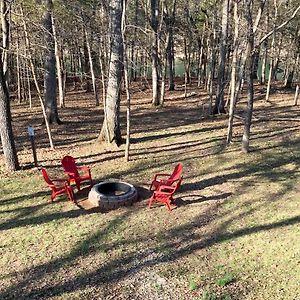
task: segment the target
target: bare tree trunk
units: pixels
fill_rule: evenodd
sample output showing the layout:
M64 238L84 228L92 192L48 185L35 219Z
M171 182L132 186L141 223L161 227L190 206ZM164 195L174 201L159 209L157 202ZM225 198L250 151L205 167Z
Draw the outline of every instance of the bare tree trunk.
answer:
M125 157L126 161L129 161L130 157L130 121L131 105L131 101L129 85L128 70L128 62L126 44L126 0L123 0L123 4L122 23L122 33L123 43L124 63L124 80L126 93L127 103L126 115L127 117L126 138Z
M47 48L45 52L45 65L44 88L44 98L47 117L49 123L53 123L62 124L58 116L57 106L56 91L57 87L56 78L56 70L55 49L55 45L53 31L52 21L53 5L52 0L44 0L47 9L44 18L44 26L45 32L44 30L46 45Z
M296 86L296 87L294 99L294 105L297 106L298 105L299 91L299 85Z
M204 45L205 27L205 22L203 25L203 29L201 38L199 42L199 53L198 70L198 81L197 86L200 87L201 85L203 73L202 75L203 54L204 49Z
M10 11L10 7L8 8L5 0L1 0L0 3L1 14L2 32L2 45L3 49L2 54L3 72L5 81L8 87L8 54L10 39L9 41L10 29L10 24L8 18L9 13Z
M9 96L5 80L4 78L2 62L0 61L1 66L0 67L0 126L0 133L3 152L6 166L8 170L14 171L19 169L19 164L14 139L13 131L11 121L11 116L10 107Z
M86 37L84 29L83 30L83 64L81 60L81 54L80 57L80 63L82 66L83 71L84 75L82 76L82 80L84 77L85 81L85 88L87 93L90 93L92 89L91 90L91 86L89 76L89 70L90 72L89 63L89 55L88 50Z
M210 100L209 105L209 114L212 114L213 96L213 86L214 74L216 62L216 53L215 49L216 35L215 23L215 19L213 19L212 29L213 31L210 38L208 39L209 59L209 64L208 62L209 67L207 67L207 88L209 95Z
M92 79L92 82L95 99L95 105L98 106L99 106L99 100L97 88L95 75L94 71L94 67L92 54L91 47L87 30L85 28L85 36L86 44L88 52L89 62L90 66L90 70Z
M28 58L31 69L32 74L35 85L40 102L44 119L48 136L51 149L54 149L54 146L52 138L51 131L46 112L46 109L43 100L42 96L37 79L35 71L35 69L31 53L30 40L29 42L27 27L24 17L22 5L20 6L21 10L21 14L23 23L24 33L25 37L26 51L28 54Z
M248 29L247 36L247 42L249 46L249 66L247 72L248 95L247 105L247 109L245 118L244 131L242 139L242 150L245 154L249 152L250 130L252 120L253 104L254 92L253 79L254 57L255 53L254 52L254 36L253 27L252 12L251 14L252 8L252 0L244 0L245 4L247 24Z
M273 30L271 48L271 58L269 72L267 87L266 96L265 100L268 101L269 101L270 92L271 86L271 82L273 73L274 65L275 46L276 23L278 12L276 0L274 0L274 13Z
M123 42L121 29L123 5L122 0L110 0L110 19L111 51L108 81L105 108L105 117L101 132L99 138L100 140L104 140L110 143L116 143L116 145L121 145L121 136L119 116L120 112L120 88L122 76L123 66Z
M267 42L265 42L263 47L264 48L263 57L262 63L261 74L260 84L265 84L266 80L266 72L267 56L268 52L267 47Z
M221 33L220 52L220 56L218 72L218 81L216 99L213 114L225 113L224 104L224 98L225 76L225 65L226 61L227 45L228 20L229 6L229 0L223 0L222 19L222 29Z
M167 30L168 40L166 52L167 52L167 60L169 72L169 91L174 91L175 89L175 72L174 51L174 44L173 29L175 21L176 9L176 0L173 0L172 7L172 11L170 15L167 20Z
M32 107L32 98L31 87L30 72L30 65L28 64L26 64L26 70L27 86L28 93L29 105L30 110ZM27 52L26 50L25 53Z
M164 105L165 95L165 87L166 81L167 65L167 57L165 57L162 67L162 77L161 90L160 101L160 105L162 106Z
M158 39L159 39L158 35L159 17L159 0L151 0L151 16L152 38L152 90L152 103L155 107L156 106L160 105L160 86L159 65L158 44Z
M174 29L171 29L170 36L169 44L167 48L167 61L169 73L169 91L174 91L175 89L175 70L174 51L174 47L173 34L172 30Z
M102 91L102 95L103 103L105 102L106 95L106 91L105 76L105 72L103 58L103 53L101 43L101 41L99 41L99 62L101 74ZM105 105L104 106L105 108Z
M65 106L65 99L64 97L65 95L63 83L63 74L61 62L61 56L59 48L58 41L55 24L54 19L53 17L52 20L52 25L53 35L55 47L55 51L56 65L58 81L59 99L59 105L61 108Z
M136 52L136 56L135 54L135 47L138 35L137 36L138 17L139 2L140 1L136 0L134 2L134 29L133 38L131 42L131 50L130 77L129 79L135 81L136 81L137 77L137 65L138 67L137 61L138 57ZM128 63L128 59L127 57L127 61Z
M17 95L18 103L21 103L22 98L21 93L21 72L20 65L19 48L19 37L17 37L17 41L16 56L17 72Z
M231 76L231 89L229 113L228 127L227 136L227 143L229 143L232 141L233 127L233 121L235 108L237 99L236 94L236 79L238 56L238 48L239 26L238 6L238 2L234 2L234 21L235 25L234 30L234 37L233 48L234 46L233 55L232 65Z
M189 60L188 56L187 43L186 38L184 38L184 71L185 69L184 78L184 97L187 97L187 86L189 78Z
M26 84L25 82L26 78L25 76L26 76L25 70L26 66L24 60L25 59L21 59L21 90L22 100L23 98L24 102L27 102Z
M291 70L288 70L288 73L284 84L285 88L292 88L292 87L294 76L296 66L298 66L299 62L299 52L294 60L292 61L296 62L292 64Z
M8 88L8 53L7 53L9 46L9 24L7 18L7 10L5 1L1 0L1 11L3 39L3 51L2 60L0 60L0 133L2 146L6 168L11 171L19 170L19 165L17 153L15 145L14 136L12 127L9 95Z

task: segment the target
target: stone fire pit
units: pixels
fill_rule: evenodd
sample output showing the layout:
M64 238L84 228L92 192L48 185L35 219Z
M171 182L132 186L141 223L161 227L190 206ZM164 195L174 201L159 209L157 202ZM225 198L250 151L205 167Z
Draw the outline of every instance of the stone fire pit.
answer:
M137 191L134 186L128 183L116 180L108 180L94 185L89 193L88 198L92 205L96 207L100 207L102 209L106 210L115 209L121 206L127 205L131 205L135 200L136 202L138 196Z

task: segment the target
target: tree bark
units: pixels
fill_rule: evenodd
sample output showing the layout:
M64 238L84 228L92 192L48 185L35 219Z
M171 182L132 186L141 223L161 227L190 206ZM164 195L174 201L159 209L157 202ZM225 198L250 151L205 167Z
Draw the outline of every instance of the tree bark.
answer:
M201 85L203 75L202 68L203 63L204 47L205 28L205 22L203 25L203 29L202 33L201 38L199 37L198 45L199 49L198 48L199 53L198 68L198 79L197 86L200 87Z
M84 76L83 76L85 80L85 88L87 93L90 93L92 90L89 78L89 74L90 70L89 65L89 56L87 42L86 38L85 29L83 29L83 55L84 53L83 62L83 68Z
M9 94L4 76L3 69L3 65L1 60L0 62L0 133L3 151L6 167L9 171L14 171L19 169L19 164L15 144L14 137L11 120L11 112L10 107Z
M130 125L131 105L131 99L129 86L128 65L126 38L126 0L123 0L123 4L122 23L122 28L123 48L124 69L124 81L126 93L127 102L126 111L126 118L127 122L126 131L126 138L125 157L126 161L129 161L130 157Z
M95 99L95 105L98 106L99 106L99 100L98 93L97 89L96 80L94 69L94 66L92 52L89 38L87 30L85 28L85 36L86 44L88 52L89 62L90 66L90 70L92 78L92 82Z
M298 105L299 91L299 85L296 86L296 87L294 99L294 106L297 106Z
M224 98L225 76L225 65L226 61L227 45L228 20L229 6L229 0L223 0L222 19L222 24L220 48L220 55L218 73L218 82L217 89L216 100L213 112L214 114L225 113L224 104Z
M123 42L121 28L123 5L122 0L110 0L110 28L111 52L109 68L109 72L105 106L105 117L99 139L110 143L114 143L117 145L121 145L121 134L119 117L120 111L120 90L123 68Z
M299 52L296 57L295 57L293 61L294 61L294 62L291 67L291 70L288 70L286 78L284 85L285 88L292 88L293 81L295 73L295 68L298 66L299 62Z
M22 100L21 89L21 70L20 65L19 48L19 38L17 35L16 50L16 56L17 74L17 95L18 103L20 104Z
M59 105L61 108L65 106L65 94L63 82L63 73L61 60L61 56L62 56L59 48L58 41L55 24L54 22L54 18L52 18L52 24L53 36L55 44L55 49L56 65L58 81L59 99Z
M43 23L45 31L45 39L47 48L45 52L45 65L44 88L44 99L46 111L47 118L50 124L53 123L62 124L58 116L57 106L56 91L57 87L56 78L56 70L55 47L55 43L54 39L52 23L53 5L52 0L45 0L46 7L46 11Z
M174 91L175 89L175 72L174 51L174 44L173 29L175 21L176 9L176 0L173 0L172 6L172 10L171 14L167 16L166 24L167 30L168 39L166 52L168 65L169 75L169 91Z
M10 7L8 8L5 0L1 0L0 3L1 14L2 32L2 44L3 50L2 54L3 70L4 78L8 88L8 53L10 41L9 38L10 28L10 24L8 19L8 15L10 10Z
M159 39L158 35L159 15L159 0L151 0L151 16L152 38L152 51L151 55L152 61L152 103L155 107L160 105L160 86L159 65L158 44L158 39Z
M245 154L249 152L250 135L250 130L252 118L253 108L254 91L253 80L254 56L255 55L254 50L254 34L253 30L252 9L252 0L244 0L245 4L246 15L248 31L247 34L247 41L249 48L249 62L247 73L248 96L247 103L247 109L245 119L244 127L244 131L242 139L242 150Z
M232 63L231 76L231 84L230 82L231 87L230 91L231 91L230 99L229 114L228 126L227 137L227 143L229 143L232 141L233 127L233 121L236 104L237 100L236 93L236 79L238 63L238 48L239 26L238 6L238 2L234 2L234 37L233 48L234 46Z

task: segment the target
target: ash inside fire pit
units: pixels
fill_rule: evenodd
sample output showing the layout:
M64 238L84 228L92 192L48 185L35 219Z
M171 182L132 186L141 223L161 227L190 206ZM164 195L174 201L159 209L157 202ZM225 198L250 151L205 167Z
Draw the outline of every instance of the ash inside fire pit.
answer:
M125 194L129 192L131 188L129 185L121 182L106 182L108 183L104 183L98 186L98 192L107 196L117 196Z
M107 210L114 209L124 205L129 205L133 203L133 202L137 200L137 191L134 186L128 183L120 181L112 180L108 180L95 185L93 187L89 193L88 199L93 205L101 208Z

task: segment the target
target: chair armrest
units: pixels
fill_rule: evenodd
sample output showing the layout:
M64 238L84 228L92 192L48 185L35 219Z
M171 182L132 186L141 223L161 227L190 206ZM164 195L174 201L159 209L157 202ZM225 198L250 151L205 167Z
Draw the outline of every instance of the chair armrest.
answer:
M67 182L67 179L57 178L55 179L51 180L54 182Z
M70 187L69 183L65 181L64 183L55 183L55 180L51 181L54 183L49 185L50 187L59 188L66 187Z
M169 193L172 193L176 191L178 188L182 180L182 177L181 177L177 179L172 182L173 183L169 185L167 184L160 184L158 189L157 191L161 193L164 191L162 190L169 190L168 194Z
M176 187L167 185L160 185L158 190L154 192L156 193L169 194L173 192L174 190L175 192Z
M65 172L63 173L69 177L69 179L75 178L76 177L74 173L74 172L63 171Z
M86 166L80 166L78 167L77 168L77 169L82 170L90 170L90 167Z
M79 166L81 167L77 167L78 171L81 171L90 175L90 171L91 172L89 167L87 166Z
M156 181L158 177L169 177L172 175L163 173L158 173L157 175L156 173L153 180Z

